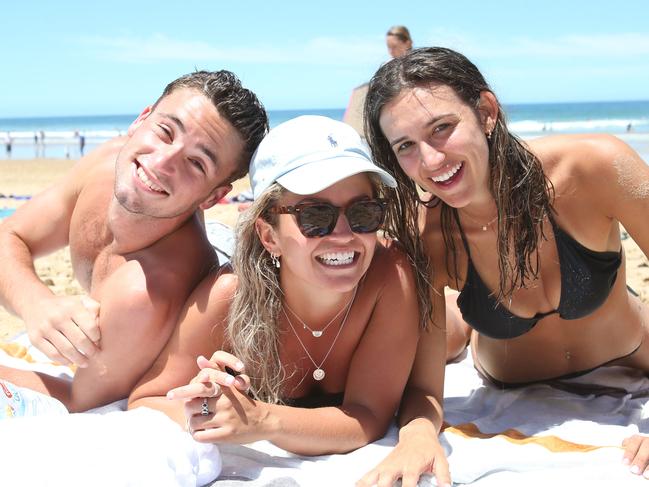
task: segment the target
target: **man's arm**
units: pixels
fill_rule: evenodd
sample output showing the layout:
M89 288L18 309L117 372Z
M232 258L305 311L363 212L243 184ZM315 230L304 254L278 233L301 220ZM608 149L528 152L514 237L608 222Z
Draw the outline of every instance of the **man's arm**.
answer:
M87 173L103 159L115 151L114 143L108 143L78 163L61 182L33 198L0 224L0 305L24 319L31 342L50 358L62 363L74 362L85 367L87 360L96 350L95 342L99 341L99 331L96 324L97 304L91 301L83 302L80 297L57 297L40 280L35 272L33 262L35 258L45 255L68 244L71 217Z
M102 349L89 358L87 367L77 370L72 381L33 371L18 370L0 366L0 377L20 387L26 387L51 396L62 402L70 412L79 412L103 405L126 397L138 379L148 368L166 342L176 320L173 310L179 308L172 300L166 301L160 291L169 280L169 276L148 274L152 284L147 287L145 275L139 261L133 260L119 267L103 284L100 298L102 305L99 322L102 332Z
M151 367L131 392L129 399L129 409L140 407L150 407L164 412L184 427L185 419L182 401L166 399L169 390L186 384L200 371L195 360L201 355L208 357L223 346L223 334L233 294L236 288L236 277L224 269L213 269L194 290L186 302L170 339Z

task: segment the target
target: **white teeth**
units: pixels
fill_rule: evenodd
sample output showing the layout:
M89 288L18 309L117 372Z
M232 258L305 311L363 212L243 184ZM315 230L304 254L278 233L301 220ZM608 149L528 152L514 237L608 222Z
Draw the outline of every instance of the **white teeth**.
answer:
M348 252L344 252L328 253L318 256L318 261L319 260L326 265L337 266L344 265L352 263L354 256L353 250Z
M145 172L142 167L138 167L137 171L136 171L139 178L148 188L154 191L158 192L165 193L166 191L151 181Z
M456 165L452 167L446 172L438 176L430 178L435 182L444 182L450 179L462 166L462 162L461 162Z

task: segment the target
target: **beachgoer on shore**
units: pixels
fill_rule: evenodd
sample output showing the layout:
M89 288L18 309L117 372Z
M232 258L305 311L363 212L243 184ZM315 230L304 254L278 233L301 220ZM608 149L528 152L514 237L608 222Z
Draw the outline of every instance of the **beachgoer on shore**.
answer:
M413 46L412 38L411 38L409 30L404 26L400 25L395 25L388 30L386 34L386 44L389 55L393 58L401 57L411 50Z
M13 141L11 134L8 132L6 132L5 137L5 147L7 159L11 157Z
M249 160L268 128L267 114L256 97L229 71L208 72L198 71L172 81L154 104L146 107L129 128L126 136L107 142L79 161L61 183L34 197L0 223L0 304L24 320L31 343L55 362L78 365L72 382L43 374L0 367L0 378L57 398L72 412L81 411L126 397L157 356L174 330L180 309L193 289L219 262L205 234L202 211L214 205L231 190L231 182L247 174ZM69 245L75 278L89 295L57 296L35 274L33 259Z
M349 452L383 436L396 412L415 353L420 326L416 294L411 266L397 245L376 241L386 207L393 203L380 198L386 186L395 186L395 181L372 163L366 147L351 126L321 116L303 116L276 126L262 142L250 165L250 179L255 198L250 208L240 215L236 228L237 242L233 263L234 274L217 270L205 279L189 299L182 322L155 365L132 394L129 407L146 406L163 409L189 430L197 441L246 443L266 439L288 451L308 455Z
M501 104L477 68L461 54L445 48L420 48L383 65L371 80L365 107L366 136L376 162L398 180L398 203L388 211L385 228L402 242L419 272L418 281L429 286L430 329L446 329L450 336L470 336L474 363L480 373L497 387L513 387L582 374L601 366L622 365L649 372L649 308L626 288L625 261L620 239L620 223L649 256L649 228L645 222L649 211L649 167L627 144L609 135L568 135L540 137L523 143L508 131ZM400 476L406 468L410 474L447 464L437 436L441 423L441 405L435 396L437 377L427 371L439 369L440 357L427 352L436 345L433 335L424 334L409 384L402 403L400 420L405 429L395 450L365 478L364 485ZM623 442L624 460L633 473L648 475L649 443L645 435L634 435ZM444 300L445 285L460 292ZM406 485L416 485L411 476Z

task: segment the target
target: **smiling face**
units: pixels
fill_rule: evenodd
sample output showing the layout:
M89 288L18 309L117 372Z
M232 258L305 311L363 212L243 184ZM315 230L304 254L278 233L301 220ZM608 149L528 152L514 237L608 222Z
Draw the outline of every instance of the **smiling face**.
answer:
M404 91L382 109L380 116L380 126L405 174L421 187L452 207L461 208L473 203L480 203L489 198L489 149L485 133L491 131L497 112L494 96L488 92L483 92L477 112L462 101L451 87L434 85L429 87L409 89Z
M277 222L274 227L259 218L257 222L258 233L264 246L268 251L281 256L280 280L282 289L286 290L286 286L305 286L337 292L347 292L354 288L368 269L374 254L377 238L375 233L353 233L342 210L332 233L320 238L307 238L300 232L295 216L288 214L277 215ZM293 206L300 203L315 202L326 202L339 207L346 207L352 202L374 198L375 192L367 174L358 174L342 180L318 193L306 196L285 191L276 206Z
M243 148L241 137L231 124L220 115L212 103L203 94L191 89L178 89L161 99L154 109L147 107L129 129L129 137L119 154L116 161L115 195L117 200L127 211L157 218L171 218L191 213L199 207L208 209L229 191L230 186L226 181L235 170Z

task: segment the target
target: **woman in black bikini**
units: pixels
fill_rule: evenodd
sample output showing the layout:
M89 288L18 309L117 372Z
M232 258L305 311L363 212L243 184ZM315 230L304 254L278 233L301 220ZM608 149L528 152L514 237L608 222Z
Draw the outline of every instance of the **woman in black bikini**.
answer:
M470 325L474 362L481 373L503 387L581 374L603 365L624 365L649 371L649 308L626 289L624 257L620 239L620 223L649 256L649 234L646 223L649 212L649 167L625 144L611 136L562 135L521 142L508 131L500 104L477 68L461 54L444 48L424 48L383 65L371 81L365 107L366 133L376 162L396 177L399 204L387 215L387 228L404 244L417 265L419 287L429 286L430 330L446 329L450 337ZM434 370L445 356L429 334L424 333L402 409L402 439L393 453L364 479L368 481L432 469L439 475L447 467L435 430L441 423L441 406L433 399L437 391L427 384L427 370ZM634 473L648 473L649 441L637 434L625 441L625 461ZM458 294L444 298L445 286L457 290ZM450 343L450 347L462 347L462 343Z

